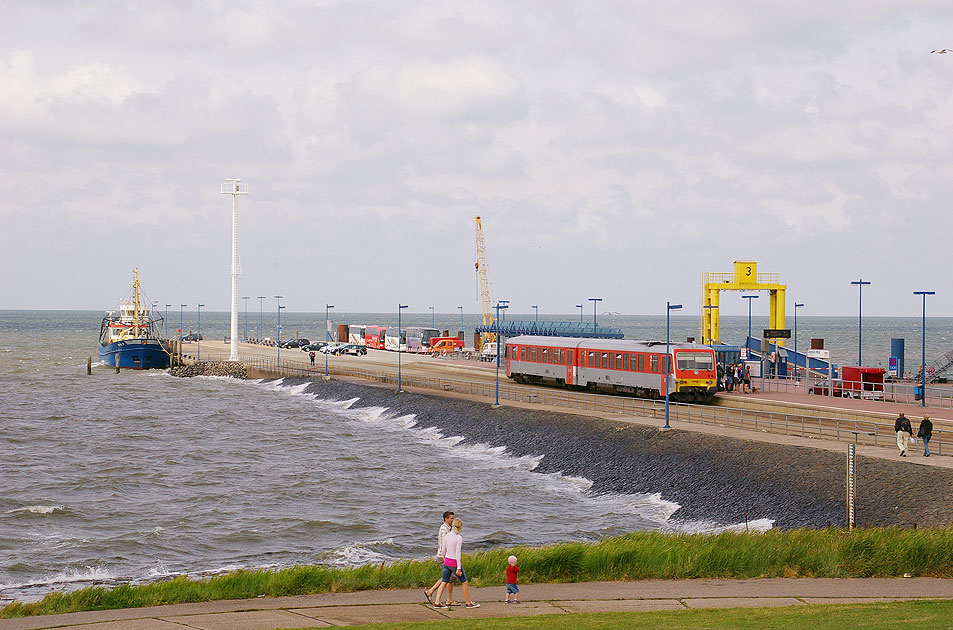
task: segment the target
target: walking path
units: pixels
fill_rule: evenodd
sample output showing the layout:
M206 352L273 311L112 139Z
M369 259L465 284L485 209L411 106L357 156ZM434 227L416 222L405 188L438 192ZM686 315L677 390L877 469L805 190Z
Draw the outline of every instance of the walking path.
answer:
M924 598L935 599L953 599L953 580L930 578L908 579L764 579L742 580L652 580L629 582L521 585L522 604L503 604L503 586L472 589L474 601L481 602L481 608L469 610L460 605L449 610L435 610L426 605L421 589L376 591L223 601L53 615L5 620L0 620L0 630L38 630L48 628L68 628L74 630L173 630L180 628L211 630L266 630L451 619L526 616L549 614L568 615L580 612L633 612L706 608L760 607L882 602Z

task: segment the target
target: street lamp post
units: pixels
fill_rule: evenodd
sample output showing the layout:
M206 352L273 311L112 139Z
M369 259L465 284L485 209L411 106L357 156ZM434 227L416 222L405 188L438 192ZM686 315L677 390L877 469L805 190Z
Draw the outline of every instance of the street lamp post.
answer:
M263 301L266 296L257 296L260 301L260 321L259 332L258 343L261 344L263 339Z
M496 351L496 374L495 397L495 402L493 405L494 408L500 408L499 397L499 379L500 357L500 348L502 344L502 333L500 324L501 318L501 312L508 308L508 304L504 304L508 300L501 300L495 307L497 312L496 325L496 340L497 346Z
M747 337L751 339L751 300L760 298L760 296L756 294L751 295L742 295L742 298L748 300L748 332ZM746 338L746 348L748 344L748 342Z
M583 321L583 305L581 304L577 304L576 307L580 309L580 323L584 322Z
M851 281L851 285L855 285L858 286L859 307L858 322L858 366L862 366L862 289L863 285L870 285L872 282L860 280L856 281Z
M244 303L244 318L243 335L242 340L246 342L248 338L247 335L247 329L248 301L250 298L250 296L242 296Z
M201 303L197 305L198 320L197 343L197 360L201 361L200 360L200 346L202 337L201 334L201 307L205 305Z
M239 195L248 195L248 183L242 183L240 179L226 178L220 188L221 194L229 194L233 197L232 218L231 288L230 341L230 350L229 361L238 361L238 277L240 273L240 268L238 248L238 228L237 199Z
M597 326L597 322L596 311L597 303L604 300L601 298L588 298L589 301L593 302L594 327L594 331Z
M532 309L533 307L535 310L535 321L538 322L538 305L532 305Z
M401 346L400 342L401 334L401 316L402 310L408 308L408 305L398 304L398 382L397 393L402 393L401 380Z
M921 406L926 407L926 377L925 354L925 300L927 295L935 295L935 291L913 291L914 295L921 295L923 304L922 309L922 328L921 351Z
M331 342L331 336L329 330L329 312L330 308L334 308L334 305L326 304L326 335L327 337L326 341ZM329 353L325 347L325 380L329 380L328 359Z
M462 305L457 307L460 311L461 323L461 327L460 331L463 336L464 334L464 344L465 342L464 320L464 314L463 310L464 308Z
M796 380L798 380L797 359L797 342L798 336L797 329L798 331L797 322L797 309L805 305L802 303L794 303L794 347L795 369L795 374ZM807 364L808 362L805 356L805 371L808 366ZM807 371L804 372L807 374Z
M277 302L277 352L276 365L280 365L281 330L280 315L282 309L286 307L280 305L280 299L284 296L275 295Z
M432 315L432 328L435 328L435 313L434 306L430 306L428 307L431 311Z
M677 304L672 304L667 301L666 322L666 350L665 383L665 422L664 429L670 429L669 418L669 406L670 402L669 375L671 371L670 329L670 312L673 310L681 309L683 305Z
M187 306L187 304L180 304L180 317L179 336L181 340L181 333L183 326L183 318L182 314L183 312L183 308Z

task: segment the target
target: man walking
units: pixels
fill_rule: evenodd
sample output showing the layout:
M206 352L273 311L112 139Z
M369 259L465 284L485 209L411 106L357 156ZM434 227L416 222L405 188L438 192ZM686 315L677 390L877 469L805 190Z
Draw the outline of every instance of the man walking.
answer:
M443 514L443 522L438 531L438 539L436 559L441 571L441 575L431 588L424 590L425 594L429 603L434 604L439 604L439 601L435 602L432 599L432 595L440 586L442 582L442 575L445 556L445 537L451 530L451 526L454 520L455 514L451 511L445 511ZM447 606L453 603L452 595L453 585L452 580L447 587Z
M910 438L912 434L912 427L909 421L902 412L901 412L895 422L895 429L897 436L897 445L900 451L900 457L906 457L905 452L908 446Z
M932 431L933 425L928 415L924 414L921 422L919 426L917 436L922 440L924 448L924 457L930 457L929 442L932 436Z

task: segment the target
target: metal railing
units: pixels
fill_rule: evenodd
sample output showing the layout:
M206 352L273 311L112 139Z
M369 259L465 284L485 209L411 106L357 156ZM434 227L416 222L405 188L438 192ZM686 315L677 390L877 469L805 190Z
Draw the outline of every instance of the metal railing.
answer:
M896 446L896 433L890 423L717 406L672 402L670 406L670 419L681 422L771 433L884 447ZM566 409L663 419L665 415L665 400L654 400L541 387L524 386L500 382L499 399ZM490 399L495 397L495 383L478 382L449 378L403 374L401 386L450 392ZM293 360L284 360L278 366L273 358L239 357L246 366L283 376L313 378L324 374L324 368ZM332 366L328 370L333 375L397 385L396 373L359 368ZM944 444L950 453L949 437L941 430L934 430L930 445L935 454L942 455Z
M855 398L879 400L920 406L920 401L915 393L921 388L919 383L903 382L887 382L882 385L882 389L873 389L870 383L835 378L834 397L846 396L847 391ZM820 396L831 396L827 377L807 376L765 377L767 378L752 377L752 384L765 392L778 392L807 395L815 392ZM926 408L953 409L953 387L928 384L926 388Z

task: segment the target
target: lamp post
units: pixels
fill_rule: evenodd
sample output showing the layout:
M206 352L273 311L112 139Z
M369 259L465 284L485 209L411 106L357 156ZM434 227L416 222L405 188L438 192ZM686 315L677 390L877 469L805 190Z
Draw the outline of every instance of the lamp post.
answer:
M576 307L580 309L580 323L584 322L583 321L583 305L581 304L577 304Z
M229 361L238 361L238 277L240 273L240 268L238 249L238 228L237 199L239 195L248 195L248 183L242 183L240 179L226 178L220 188L221 194L229 194L233 197L232 218L231 294L230 339L230 350Z
M286 308L280 304L280 299L284 296L275 295L277 302L277 354L276 365L280 365L281 332L282 328L280 322L280 317L281 309Z
M464 307L462 305L457 307L460 311L461 323L461 328L460 330L461 334L464 334L464 341L465 343L464 324L464 314L463 309Z
M183 318L182 314L183 312L183 308L187 306L187 304L180 304L180 317L179 336L181 340L181 333L183 326Z
M588 298L589 301L593 302L593 312L594 320L593 318L594 326L594 333L597 326L596 309L598 303L604 300L601 298Z
M851 285L855 285L858 286L859 307L858 322L858 365L862 366L862 334L861 336L862 328L862 287L865 285L870 285L872 282L860 280L856 281L851 281Z
M329 330L329 312L330 308L334 308L334 305L326 304L326 331L327 341L330 342L331 340L331 336ZM325 380L329 380L328 360L329 352L327 352L327 348L325 348Z
M797 342L798 336L797 329L797 309L805 305L802 303L794 303L794 347L795 369L795 374L796 380L798 380L797 361ZM808 366L807 364L808 362L805 356L805 371Z
M921 406L926 407L926 389L925 391L926 379L925 352L925 300L927 295L935 295L935 291L914 291L913 295L921 295L923 304L922 309L922 329L921 352Z
M760 298L760 296L756 294L751 295L742 295L741 297L748 300L748 332L747 337L751 339L751 300ZM746 348L748 344L748 342L746 338Z
M533 307L535 310L535 321L538 322L538 305L532 305L532 309Z
M259 335L258 340L259 344L262 343L263 337L263 301L266 296L257 296L260 301L260 318Z
M434 306L430 306L428 307L431 311L432 315L432 328L435 328L435 313Z
M242 341L247 341L248 337L247 336L247 329L248 301L250 298L250 296L242 296L244 303L244 321Z
M164 319L165 335L164 335L167 340L169 339L168 334L168 309L171 304L165 304L165 315Z
M669 385L669 375L671 371L670 329L670 312L673 310L681 309L683 305L677 304L672 304L667 301L666 322L666 344L665 389L665 422L664 429L670 429L669 418L669 406L670 402Z
M201 303L197 305L198 321L197 344L197 360L201 361L200 360L200 346L202 337L201 334L201 307L205 305Z
M401 346L400 342L401 334L401 314L402 310L408 308L408 305L398 304L398 381L396 393L402 393L401 380Z
M500 357L500 348L502 344L502 334L500 325L501 317L501 310L504 311L508 308L508 304L504 304L508 300L501 300L495 307L497 312L496 325L496 340L497 346L496 351L496 374L495 397L495 403L491 406L494 408L500 408L499 397L499 379Z

